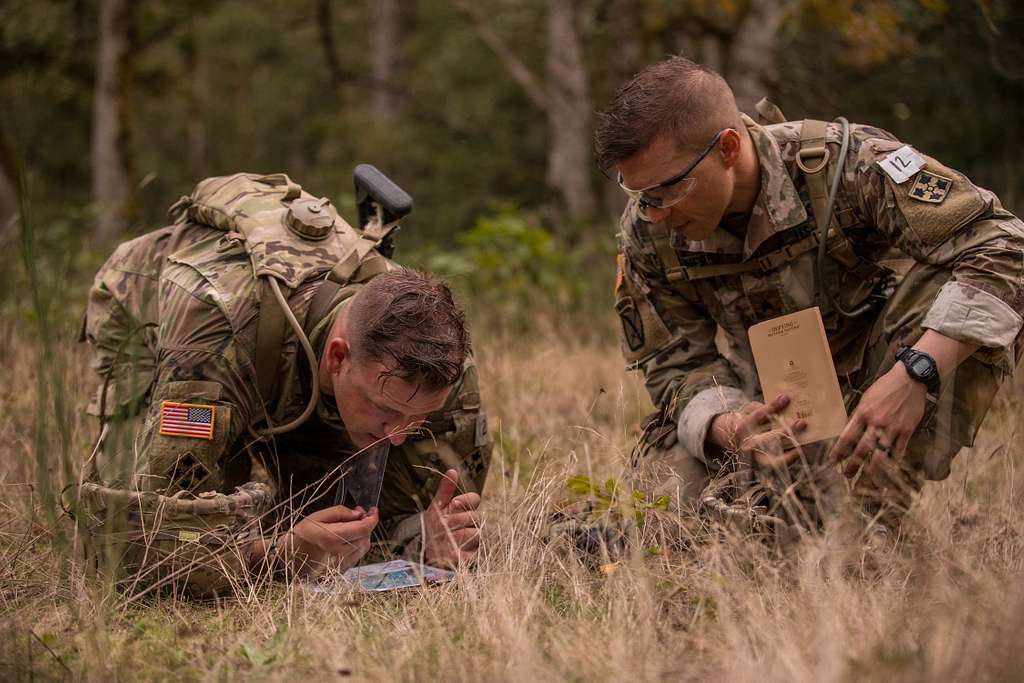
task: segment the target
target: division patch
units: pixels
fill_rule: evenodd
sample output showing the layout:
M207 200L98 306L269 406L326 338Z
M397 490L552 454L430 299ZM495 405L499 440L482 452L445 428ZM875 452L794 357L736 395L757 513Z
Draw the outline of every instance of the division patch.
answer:
M634 303L631 297L626 297L621 301L617 307L626 343L629 349L634 352L638 350L644 346L645 341L643 320L638 309Z
M932 203L941 203L949 193L953 185L952 179L925 170L919 173L908 194L912 198L920 201Z
M166 436L177 436L212 440L214 436L214 425L217 406L207 405L180 403L164 401L161 405L160 418L160 434Z

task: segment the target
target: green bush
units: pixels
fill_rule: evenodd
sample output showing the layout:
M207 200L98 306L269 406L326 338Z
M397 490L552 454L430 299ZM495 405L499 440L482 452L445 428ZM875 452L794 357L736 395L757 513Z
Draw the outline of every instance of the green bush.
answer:
M594 249L570 247L543 226L535 215L507 207L493 214L480 217L472 228L455 236L455 248L444 250L434 247L420 250L401 260L424 268L451 281L473 308L514 317L535 311L540 306L562 310L577 309L593 301L592 293L602 280L583 266L587 260L613 264L611 239L607 248L608 254L593 254Z

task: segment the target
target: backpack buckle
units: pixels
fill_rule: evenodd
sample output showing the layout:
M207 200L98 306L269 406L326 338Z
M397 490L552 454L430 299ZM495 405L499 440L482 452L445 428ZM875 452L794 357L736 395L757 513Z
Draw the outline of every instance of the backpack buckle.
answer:
M795 161L800 170L808 174L814 174L822 171L830 158L830 151L824 144L819 146L812 146L801 148L797 153ZM821 157L821 159L817 166L812 168L806 165L805 159L813 159Z

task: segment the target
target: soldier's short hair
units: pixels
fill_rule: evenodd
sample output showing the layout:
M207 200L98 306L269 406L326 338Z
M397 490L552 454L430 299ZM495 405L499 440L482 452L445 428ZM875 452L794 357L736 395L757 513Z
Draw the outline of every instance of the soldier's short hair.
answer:
M456 302L447 283L440 279L412 269L402 268L375 276L354 296L346 316L346 335L355 358L360 361L371 360L384 363L389 369L382 374L382 378L397 377L434 392L453 385L460 379L463 364L471 348L464 312Z
M666 60L647 67L618 89L605 111L599 114L595 135L595 153L598 164L604 170L641 152L662 135L672 135L681 151L697 151L708 143L716 133L726 128L744 131L732 90L718 72L683 57L674 56Z

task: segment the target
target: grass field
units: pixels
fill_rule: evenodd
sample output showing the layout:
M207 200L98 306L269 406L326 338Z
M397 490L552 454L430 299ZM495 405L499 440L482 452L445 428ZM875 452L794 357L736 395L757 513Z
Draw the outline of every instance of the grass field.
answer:
M831 537L808 539L783 558L752 542L707 542L694 549L634 558L605 578L542 536L546 510L565 495L568 475L621 476L637 424L650 405L637 380L625 373L608 321L596 322L597 332L538 320L532 334L475 330L486 403L498 443L485 494L484 548L476 570L445 586L398 594L340 597L305 593L299 586L263 585L220 603L195 603L156 597L124 605L122 597L84 579L67 546L69 526L55 511L51 494L73 473L62 461L80 459L91 437L80 408L91 385L84 349L71 343L73 323L62 324L45 345L27 319L11 313L0 323L0 680L467 680L471 681L708 680L1004 680L1024 678L1024 553L1017 394L1003 396L973 451L960 456L949 480L929 485L907 521L905 539L895 552L869 557Z

